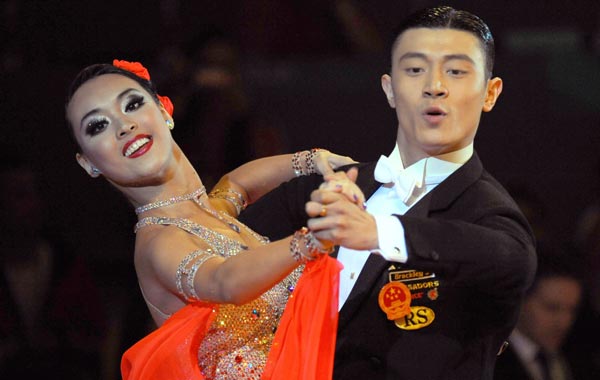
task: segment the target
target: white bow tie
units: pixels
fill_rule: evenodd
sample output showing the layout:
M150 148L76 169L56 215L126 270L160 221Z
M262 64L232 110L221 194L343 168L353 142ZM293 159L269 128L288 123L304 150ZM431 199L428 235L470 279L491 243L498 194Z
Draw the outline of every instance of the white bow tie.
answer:
M416 187L420 187L422 181L418 180L412 175L405 170L400 170L393 165L392 161L387 157L382 155L377 162L374 173L374 178L379 182L384 183L393 183L394 187L393 188L400 199L406 204L411 197Z

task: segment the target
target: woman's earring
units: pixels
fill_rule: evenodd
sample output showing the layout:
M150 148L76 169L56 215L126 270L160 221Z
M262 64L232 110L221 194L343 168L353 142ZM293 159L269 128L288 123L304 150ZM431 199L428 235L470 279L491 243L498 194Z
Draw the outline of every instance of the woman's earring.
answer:
M94 167L93 166L91 170L92 174L92 175L97 176L102 173L101 172L99 169L98 169Z
M174 122L170 120L166 120L166 123L169 129L169 130L173 130L174 128Z

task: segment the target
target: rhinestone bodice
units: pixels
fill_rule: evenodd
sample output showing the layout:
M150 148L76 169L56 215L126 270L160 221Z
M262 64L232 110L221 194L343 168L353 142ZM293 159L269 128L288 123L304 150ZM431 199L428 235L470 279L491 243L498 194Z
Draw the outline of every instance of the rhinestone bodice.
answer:
M298 268L282 281L253 301L239 306L226 304L218 305L216 317L199 347L198 362L202 372L207 379L223 380L238 379L259 380L262 373L275 332L289 296L299 277L302 269ZM180 218L150 217L140 220L136 225L136 230L151 224L174 225L200 238L207 243L215 254L224 257L233 256L248 248L241 243L215 231L211 230L189 220ZM268 239L260 236L242 224L243 228L250 232L263 244L268 243Z

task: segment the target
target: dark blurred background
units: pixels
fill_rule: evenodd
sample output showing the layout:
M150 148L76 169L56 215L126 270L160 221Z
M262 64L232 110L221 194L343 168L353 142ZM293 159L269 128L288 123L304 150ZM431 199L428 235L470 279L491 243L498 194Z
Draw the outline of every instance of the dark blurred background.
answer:
M64 121L64 98L69 81L83 66L116 58L142 62L149 70L160 94L171 96L175 104L176 138L187 151L208 185L237 164L256 157L320 146L362 161L373 160L392 151L396 129L395 112L388 107L380 87L380 77L389 67L388 40L395 25L407 14L419 8L439 4L433 1L286 0L207 1L149 0L142 2L114 1L31 1L5 0L0 2L0 126L3 154L24 158L37 174L46 227L61 236L88 263L100 293L98 303L105 307L109 325L100 372L105 380L115 377L120 350L144 331L134 306L140 299L132 263L134 214L123 198L102 181L89 178L76 164ZM444 2L479 15L490 25L497 44L495 75L504 78L504 91L494 111L483 117L475 146L487 169L521 201L541 240L550 244L572 244L584 213L595 207L600 195L600 2L594 0L466 1ZM6 224L17 223L17 219L1 216Z

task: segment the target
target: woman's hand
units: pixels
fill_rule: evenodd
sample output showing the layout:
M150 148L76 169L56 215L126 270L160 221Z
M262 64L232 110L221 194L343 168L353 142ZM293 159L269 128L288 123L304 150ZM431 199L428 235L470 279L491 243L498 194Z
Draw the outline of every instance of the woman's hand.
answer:
M329 181L324 182L318 190L313 191L310 201L306 205L306 211L310 218L307 225L317 239L325 246L332 244L360 250L374 249L378 247L377 227L374 217L365 210L363 193L354 183L358 172L356 168L352 168L347 173L339 172L326 177Z
M325 149L317 149L313 154L313 160L315 168L317 173L324 176L334 174L334 170L342 166L348 165L354 163L358 163L350 157L338 155L329 151Z
M329 174L324 176L325 181L320 185L319 190L330 191L342 194L350 201L356 204L363 209L365 208L365 197L362 191L355 183L358 173L358 168L350 168L347 173L342 171Z

